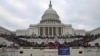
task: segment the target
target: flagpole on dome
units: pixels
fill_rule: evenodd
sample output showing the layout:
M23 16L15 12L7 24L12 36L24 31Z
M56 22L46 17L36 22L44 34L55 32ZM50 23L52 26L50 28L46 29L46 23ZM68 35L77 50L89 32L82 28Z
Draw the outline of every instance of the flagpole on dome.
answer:
M51 0L50 1L49 8L52 8L52 5Z

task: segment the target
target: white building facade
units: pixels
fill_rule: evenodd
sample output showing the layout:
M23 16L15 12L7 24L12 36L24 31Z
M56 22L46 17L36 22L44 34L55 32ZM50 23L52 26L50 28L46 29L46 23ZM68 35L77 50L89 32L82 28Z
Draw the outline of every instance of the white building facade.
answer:
M91 35L100 34L100 27L96 28L94 30L90 31L90 33Z
M58 53L58 49L35 49L31 47L25 47L27 48L24 47L22 48L17 49L9 48L0 48L0 56L59 56ZM93 48L89 47L88 48L78 47L70 47L70 55L68 56L100 56L100 48L94 47L95 48L91 47Z
M9 30L5 28L0 26L0 34L5 34L9 35L13 33Z
M37 35L37 36L55 36L56 35L60 36L60 35L75 35L76 32L74 32L74 29L72 28L72 25L69 24L63 24L59 18L59 16L56 11L52 8L52 5L50 0L49 8L44 13L42 17L42 18L39 24L36 24L36 25L33 24L30 25L30 27L27 29L27 34L25 33L25 34L23 34L26 30L25 31L21 31L21 30L20 31L18 30L18 31L16 31L16 34L17 36L20 36L21 34L19 34L21 32L22 33L22 35L28 35L28 36ZM80 34L85 35L85 31L80 31ZM22 33L23 32L23 33Z

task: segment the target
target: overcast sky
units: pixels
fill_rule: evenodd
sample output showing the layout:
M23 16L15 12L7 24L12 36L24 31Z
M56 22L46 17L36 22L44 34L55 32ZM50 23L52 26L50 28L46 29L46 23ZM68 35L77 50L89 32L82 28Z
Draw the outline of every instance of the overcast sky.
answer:
M49 2L50 0L4 0L0 0L0 26L4 26L3 27L13 31L17 29L26 29L28 28L30 24L35 24L39 23L39 22L41 19L41 17L45 11L46 10L48 9ZM100 27L100 0L51 0L54 10L56 10L56 11L60 17L60 18L62 22L62 23L67 24L72 24L72 27L76 29L84 29L88 31L98 27Z

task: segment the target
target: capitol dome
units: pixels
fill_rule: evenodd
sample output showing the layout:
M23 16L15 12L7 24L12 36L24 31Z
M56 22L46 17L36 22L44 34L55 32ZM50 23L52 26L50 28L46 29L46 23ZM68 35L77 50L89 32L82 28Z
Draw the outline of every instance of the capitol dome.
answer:
M42 21L41 19L40 23L61 23L61 20L60 22L59 17L57 13L52 7L51 0L49 6L49 7L45 12L42 17Z
M52 14L57 15L57 13L54 9L50 8L45 11L44 15L47 14Z

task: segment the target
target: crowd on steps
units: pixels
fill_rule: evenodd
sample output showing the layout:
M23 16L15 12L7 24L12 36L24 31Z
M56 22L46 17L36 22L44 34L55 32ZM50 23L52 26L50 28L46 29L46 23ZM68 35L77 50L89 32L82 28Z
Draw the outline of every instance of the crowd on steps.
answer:
M77 36L63 37L64 36L60 37L58 36L57 38L59 39L64 38L62 39L71 38L80 38L82 39L71 41L73 42L66 42L62 43L62 44L58 41L54 43L53 42L49 42L47 43L43 42L40 44L36 42L28 42L30 41L19 39L22 38L26 38L26 39L30 38L37 39L35 38L40 39L53 39L56 37L50 37L52 38L46 37L40 37L42 36L37 37L33 37L21 36L10 35L0 34L0 37L6 39L7 41L11 41L14 43L10 46L6 46L6 44L2 44L4 43L0 44L0 47L45 47L43 48L47 47L52 48L57 48L62 45L69 46L69 47L73 47L77 46L77 47L81 46L84 47L91 46L91 45L87 43L95 40L99 38L100 38L100 34L92 35L81 36ZM97 43L94 45L99 46L99 44ZM18 44L18 46L15 46L15 44Z

